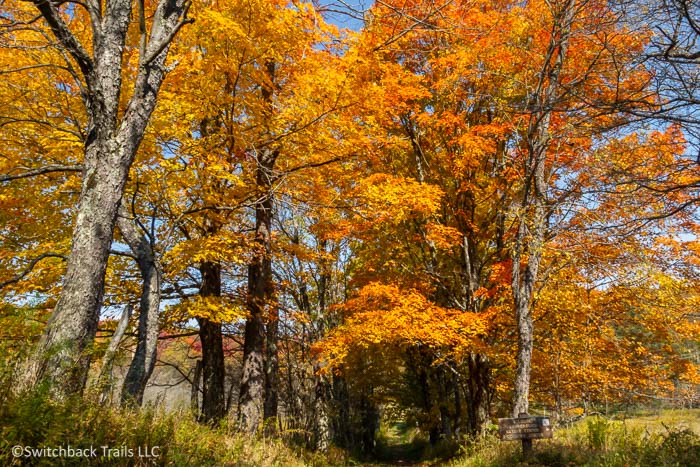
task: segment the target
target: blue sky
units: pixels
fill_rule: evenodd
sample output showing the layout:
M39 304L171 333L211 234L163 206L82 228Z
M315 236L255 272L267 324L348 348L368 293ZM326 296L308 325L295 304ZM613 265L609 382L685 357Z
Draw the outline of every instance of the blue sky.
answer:
M316 4L320 7L328 10L326 17L328 21L340 27L358 30L363 26L362 17L363 12L370 8L373 3L373 0L317 0Z

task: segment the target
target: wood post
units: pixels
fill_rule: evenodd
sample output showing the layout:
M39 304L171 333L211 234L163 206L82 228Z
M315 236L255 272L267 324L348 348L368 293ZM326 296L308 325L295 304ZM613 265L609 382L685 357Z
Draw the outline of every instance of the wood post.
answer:
M523 457L526 459L532 456L533 450L533 444L532 439L528 438L524 438L520 441L522 441L522 447ZM518 414L518 418L529 418L529 413L523 412Z

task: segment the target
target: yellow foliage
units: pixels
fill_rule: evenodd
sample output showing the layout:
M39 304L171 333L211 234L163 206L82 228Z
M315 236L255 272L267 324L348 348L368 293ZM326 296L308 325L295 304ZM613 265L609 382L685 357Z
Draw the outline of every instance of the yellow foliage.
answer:
M182 241L168 251L163 260L164 267L168 273L175 274L185 269L190 266L205 262L209 262L225 264L241 264L245 262L245 258L248 251L238 238L233 238L224 232L217 233L219 234L196 239Z
M212 296L204 297L198 295L190 298L179 303L168 307L166 311L167 321L175 323L178 322L184 322L193 318L205 318L217 323L232 322L245 318L247 313L244 307L225 297L216 297Z
M461 245L463 238L463 234L455 228L448 226L432 222L429 222L426 226L427 233L426 240L433 243L436 248L443 249L449 249Z
M355 211L362 216L375 222L399 223L411 217L420 216L427 217L436 212L440 205L441 200L444 193L438 186L422 183L410 178L398 177L382 173L370 175L361 180L358 187L354 191L358 204Z

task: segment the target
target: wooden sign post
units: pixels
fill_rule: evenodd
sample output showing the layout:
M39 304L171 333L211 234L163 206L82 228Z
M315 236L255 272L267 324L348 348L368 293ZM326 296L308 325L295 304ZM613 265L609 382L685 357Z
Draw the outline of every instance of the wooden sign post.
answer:
M528 458L532 452L532 439L552 438L553 434L552 426L548 417L531 417L526 413L522 413L516 418L502 418L498 420L499 424L499 433L501 440L522 440L523 455Z

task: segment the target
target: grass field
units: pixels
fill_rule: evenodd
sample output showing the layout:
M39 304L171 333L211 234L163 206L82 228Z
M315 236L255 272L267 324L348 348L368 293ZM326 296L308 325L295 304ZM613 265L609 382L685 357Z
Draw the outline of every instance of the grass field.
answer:
M534 441L534 453L530 459L523 459L519 442L502 442L494 436L466 448L461 456L449 462L449 465L462 467L528 465L559 466L694 466L700 466L700 410L667 410L654 414L645 414L633 416L618 415L610 418L594 416L579 421L569 428L556 430L552 440Z
M700 466L700 410L666 410L655 412L639 412L634 415L619 413L611 417L594 416L583 419L569 427L555 430L554 439L534 441L534 454L527 459L523 457L520 443L516 441L503 442L493 433L484 439L458 447L451 445L440 445L432 447L414 431L399 424L384 429L380 437L377 462L373 463L359 463L363 465L447 465L457 467L515 466L651 466ZM445 456L456 449L459 454L449 459Z

